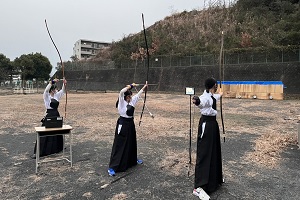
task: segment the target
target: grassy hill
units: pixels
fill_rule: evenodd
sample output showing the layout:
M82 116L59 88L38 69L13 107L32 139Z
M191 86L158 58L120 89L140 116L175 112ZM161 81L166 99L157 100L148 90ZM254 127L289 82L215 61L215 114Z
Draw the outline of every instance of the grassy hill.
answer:
M227 51L238 52L250 50L264 50L280 48L295 48L299 49L300 41L300 17L299 0L240 0L230 7L220 6L216 6L201 10L186 11L169 16L162 20L157 22L146 29L148 43L151 55L194 55L206 53L217 53L220 49L221 31L224 35L224 49ZM112 59L117 63L122 60L136 60L145 58L145 44L143 30L140 33L128 35L121 40L113 44L111 49L99 53L95 60Z

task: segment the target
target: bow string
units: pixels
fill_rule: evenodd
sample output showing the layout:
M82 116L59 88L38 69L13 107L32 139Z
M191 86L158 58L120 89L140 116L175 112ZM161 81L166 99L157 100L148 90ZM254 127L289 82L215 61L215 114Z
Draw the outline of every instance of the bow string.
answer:
M146 32L144 22L144 15L142 14L143 30L145 42L146 47L147 59L147 66L146 81L148 81L149 69L149 61L150 59L148 46ZM146 87L145 94L142 110L140 117L139 126L141 125L142 118L145 107L147 95L147 91L148 87L147 89Z
M222 78L224 75L224 59L223 55L224 37L223 30L221 33L221 46L219 60L219 72L220 86L220 90L222 90ZM222 95L220 98L220 112L221 116L222 128L224 136L224 143L225 141L225 130L223 117L222 100Z

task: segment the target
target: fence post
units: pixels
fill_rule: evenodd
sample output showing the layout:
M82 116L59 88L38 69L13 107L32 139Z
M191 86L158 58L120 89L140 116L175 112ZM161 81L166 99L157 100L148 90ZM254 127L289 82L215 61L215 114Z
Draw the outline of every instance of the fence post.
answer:
M298 122L298 139L297 140L298 144L298 148L300 148L300 119Z
M202 55L200 55L201 65L201 67L203 63L202 62Z

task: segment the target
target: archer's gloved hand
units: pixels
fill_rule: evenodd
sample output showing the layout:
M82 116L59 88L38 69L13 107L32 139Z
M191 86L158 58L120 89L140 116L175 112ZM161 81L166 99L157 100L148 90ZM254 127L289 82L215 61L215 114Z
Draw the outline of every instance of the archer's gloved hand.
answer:
M50 84L54 85L55 84L60 80L56 78L54 78L54 79L50 81Z
M192 100L193 101L191 102L197 106L200 104L200 100L198 96L193 96Z
M134 84L136 83L132 83L132 84L125 86L130 90L138 85Z

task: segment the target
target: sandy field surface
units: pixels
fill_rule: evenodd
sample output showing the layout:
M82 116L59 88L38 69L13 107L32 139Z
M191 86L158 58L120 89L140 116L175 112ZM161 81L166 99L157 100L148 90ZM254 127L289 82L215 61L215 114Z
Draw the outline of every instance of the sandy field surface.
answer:
M61 161L57 162L42 163L37 174L35 172L35 160L29 157L33 152L36 135L34 127L39 126L45 110L41 94L1 94L0 125L0 199L41 199L45 200L56 199L199 199L192 194L193 188L197 130L200 115L198 109L190 106L190 95L147 93L147 106L142 119L141 126L138 125L143 104L141 100L135 110L135 122L137 131L138 151L139 158L144 159L144 164L132 168L113 177L108 176L107 171L118 113L115 104L118 96L118 92L100 93L81 93L69 92L66 97L61 100L59 110L61 115L65 118L64 123L73 126L73 168L69 163ZM211 194L211 199L300 199L300 151L297 145L298 124L300 112L300 100L283 100L231 99L223 98L223 112L225 127L225 135L221 131L222 143L223 169L225 184L217 191ZM192 163L189 163L189 147L190 131L192 136ZM68 149L68 136L66 136L66 153ZM219 125L221 129L221 122L218 116ZM153 114L154 118L150 116L149 111ZM222 141L226 136L226 143Z

